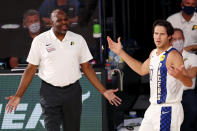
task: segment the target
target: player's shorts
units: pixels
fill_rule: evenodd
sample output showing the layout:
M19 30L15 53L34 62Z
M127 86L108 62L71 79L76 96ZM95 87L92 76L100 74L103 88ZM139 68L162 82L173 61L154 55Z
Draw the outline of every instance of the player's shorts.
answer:
M180 131L180 128L184 118L183 108L181 103L175 103L171 104L151 104L147 110L146 110L143 121L142 122L139 131Z

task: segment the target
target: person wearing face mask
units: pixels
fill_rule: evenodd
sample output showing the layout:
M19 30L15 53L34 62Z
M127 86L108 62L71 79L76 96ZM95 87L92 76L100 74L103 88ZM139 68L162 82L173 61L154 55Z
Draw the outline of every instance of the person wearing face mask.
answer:
M42 32L46 30L45 29L41 27L40 16L38 11L33 9L28 9L28 10L24 12L22 21L21 26L23 28L16 29L18 30L14 32L15 34L10 36L10 38L7 44L9 47L7 51L10 57L11 56L15 56L19 58L19 63L22 64L27 64L26 59L28 55L29 49L30 51L31 44L34 38ZM4 56L7 57L9 56Z
M41 33L47 30L41 26L40 16L38 11L34 9L28 9L23 15L23 27L24 27L22 31L24 32L21 34L16 34L16 39L13 41L17 42L17 48L21 49L21 54L18 55L19 58L20 56L20 63L26 63L26 59L32 43L33 39Z
M195 53L197 50L197 15L196 10L197 4L197 0L182 0L181 5L182 10L179 12L172 15L167 18L167 22L168 20L172 25L175 28L179 28L184 31L183 32L185 37L185 40L184 49L190 52L191 52Z
M38 35L40 34L40 25L41 25L39 12L36 10L30 9L26 11L23 16L23 26L25 29L26 27L31 38L33 38Z
M195 84L197 72L197 55L194 54L186 51L186 50L182 49L184 48L184 38L183 31L180 29L176 28L174 29L174 33L172 36L173 39L172 42L173 47L175 48L182 54L185 66L188 71L189 74L192 79L193 83L192 87L187 87L183 85L182 86L184 89L182 101L184 112L184 119L183 123L181 127L181 131L196 131L197 129L195 126L196 126L197 122L197 95L194 90L195 88Z

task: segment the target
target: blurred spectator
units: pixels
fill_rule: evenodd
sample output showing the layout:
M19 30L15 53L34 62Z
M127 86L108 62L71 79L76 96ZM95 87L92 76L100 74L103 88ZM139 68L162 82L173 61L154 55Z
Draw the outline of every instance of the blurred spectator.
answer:
M6 58L5 59L5 69L12 69L18 67L19 61L18 57L11 56Z
M23 55L21 59L20 57L20 63L26 63L26 58L30 49L32 41L35 37L47 29L41 28L41 24L39 12L38 11L33 9L30 9L26 11L23 16L23 27L26 29L22 31L25 32L21 35L20 33L20 36L16 36L19 37L16 39L20 38L21 39L16 41L18 41L18 45L22 46L24 47L21 47L25 53L24 52L24 57ZM21 45L21 40L24 40L23 44Z
M175 48L182 53L182 54L184 61L185 68L187 69L189 74L192 78L193 83L192 87L189 87L183 86L184 89L182 101L184 112L184 120L181 127L181 131L197 131L197 128L195 127L197 122L197 95L196 95L194 90L195 88L195 83L197 72L197 55L194 54L186 51L183 49L184 45L184 37L183 33L181 29L174 29L174 33L172 37L173 39L172 43L174 48Z
M26 58L30 49L33 38L45 30L42 28L41 27L40 16L38 11L33 9L28 9L30 10L25 11L22 17L21 21L22 28L12 29L2 29L0 33L1 33L1 43L2 41L4 45L1 49L1 58L4 58L10 56L15 56L19 58Z
M23 15L23 23L22 23L24 28L17 33L12 40L12 44L11 44L13 52L14 53L10 55L13 56L17 56L19 59L19 63L26 63L26 58L30 49L33 38L34 38L42 32L41 29L41 25L39 12L38 11L33 9L28 9ZM17 54L16 52L17 49ZM43 28L42 30L44 30Z
M44 0L39 9L39 12L44 26L48 27L52 26L50 24L50 13L54 10L59 8L65 11L67 14L69 18L70 23L72 24L76 24L78 20L78 10L79 4L78 0Z
M40 24L41 25L39 12L35 10L31 9L29 10L28 10L24 13L23 20L23 27L28 29L29 34L32 39L36 36L40 34L40 26L41 28Z
M172 25L174 28L178 28L182 29L185 37L185 40L184 49L188 51L197 51L197 13L195 12L196 8L196 0L182 0L181 4L182 10L179 12L172 15L167 18L167 22L168 20Z

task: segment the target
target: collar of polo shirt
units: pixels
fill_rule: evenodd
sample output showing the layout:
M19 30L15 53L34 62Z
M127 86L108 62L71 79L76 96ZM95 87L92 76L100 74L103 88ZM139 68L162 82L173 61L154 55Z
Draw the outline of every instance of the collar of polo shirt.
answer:
M50 29L50 33L51 35L53 40L57 40L58 39L59 40L55 35L52 28ZM64 40L68 40L69 34L70 31L67 31L65 36L63 40L64 42Z

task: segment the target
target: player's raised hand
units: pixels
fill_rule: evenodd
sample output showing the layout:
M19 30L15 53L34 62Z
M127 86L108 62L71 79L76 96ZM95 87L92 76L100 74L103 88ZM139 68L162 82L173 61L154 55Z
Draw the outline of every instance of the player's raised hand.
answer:
M107 35L107 39L109 47L113 52L119 55L122 49L122 46L120 40L120 36L117 41L119 42L115 42L108 36Z

